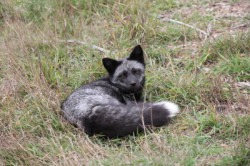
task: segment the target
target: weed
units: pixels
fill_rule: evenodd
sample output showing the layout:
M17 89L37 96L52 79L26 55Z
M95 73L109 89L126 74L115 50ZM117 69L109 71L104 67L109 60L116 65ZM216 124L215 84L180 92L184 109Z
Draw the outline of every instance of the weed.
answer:
M236 81L246 81L250 80L250 67L249 65L250 61L249 57L241 57L240 55L236 55L227 59L226 59L219 64L218 67L215 68L216 72L218 72L234 77Z
M160 0L143 2L138 0L132 1L80 0L45 1L11 0L0 2L0 133L0 165L175 165L249 165L249 143L250 129L249 110L250 102L247 87L242 88L237 86L236 82L249 82L250 78L249 58L250 48L250 41L248 25L249 15L245 15L248 3L244 1L219 3L202 0L187 1ZM155 101L170 100L179 104L183 112L166 127L129 137L110 140L103 139L98 136L89 137L82 132L65 121L61 115L60 104L71 91L84 84L102 77L106 74L101 61L103 57L121 58L125 57L127 52L137 44L141 44L145 50L147 77L144 100ZM211 30L212 35L205 39L197 33L195 29L176 24L158 19L158 15L178 20L205 30L210 25L214 26ZM92 48L92 43L111 51L105 54ZM87 45L67 42L68 39L83 40ZM227 6L222 8L218 18L218 4ZM225 15L230 11L230 19ZM227 11L227 7L232 9Z
M224 59L232 58L236 55L240 55L249 54L250 50L249 43L250 45L250 34L248 31L243 33L238 34L235 36L225 36L222 38L216 39L216 41L211 44L210 43L205 46L205 52L207 52L205 62L217 61L219 59L226 60Z

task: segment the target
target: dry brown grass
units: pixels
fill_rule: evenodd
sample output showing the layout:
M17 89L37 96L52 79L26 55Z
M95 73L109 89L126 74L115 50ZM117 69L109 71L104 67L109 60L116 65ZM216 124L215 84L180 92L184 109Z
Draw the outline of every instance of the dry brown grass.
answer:
M142 1L89 1L84 4L80 1L41 1L12 0L0 2L0 141L0 165L153 165L240 165L249 164L250 116L250 104L249 87L240 87L238 82L249 82L250 70L248 66L250 51L249 16L248 9L250 5L248 1L227 2L183 1L162 0L141 2ZM104 70L101 65L101 58L106 56L117 57L123 57L136 43L141 43L145 50L147 62L147 83L145 95L149 100L171 100L179 103L182 108L182 113L168 127L159 129L154 132L120 139L104 140L98 136L88 137L81 131L73 127L62 118L60 108L60 102L74 89L82 83L86 83L104 75ZM193 29L157 19L158 15L178 20L197 27L203 30L210 26L212 35L206 39ZM89 45L79 45L60 42L69 39L75 39L89 43ZM92 43L111 51L109 55L91 48Z

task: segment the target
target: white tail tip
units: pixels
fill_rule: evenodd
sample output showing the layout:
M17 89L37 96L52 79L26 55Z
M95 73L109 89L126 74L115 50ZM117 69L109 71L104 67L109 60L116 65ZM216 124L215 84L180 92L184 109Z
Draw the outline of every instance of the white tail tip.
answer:
M171 117L169 118L174 117L180 112L179 106L177 104L167 101L163 101L161 102L156 103L153 105L161 105L166 109L169 111L169 116L167 117Z

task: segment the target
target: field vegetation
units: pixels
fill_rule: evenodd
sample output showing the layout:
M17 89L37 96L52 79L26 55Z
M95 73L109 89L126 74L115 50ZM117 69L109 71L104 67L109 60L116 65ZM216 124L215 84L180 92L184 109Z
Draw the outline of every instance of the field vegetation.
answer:
M225 166L223 165L241 166L250 165L250 11L250 2L246 0L231 0L221 1L193 0L189 1L181 0L91 0L2 0L0 4L0 165L170 165L193 166L212 165ZM81 85L107 75L100 60L104 57L121 58L127 56L131 49L137 44L141 44L145 52L147 68L147 80L144 96L150 101L169 100L179 104L182 112L168 126L158 129L151 133L143 133L137 136L108 140L103 139L98 136L89 137L78 129L72 126L63 119L60 108L60 103L75 89Z

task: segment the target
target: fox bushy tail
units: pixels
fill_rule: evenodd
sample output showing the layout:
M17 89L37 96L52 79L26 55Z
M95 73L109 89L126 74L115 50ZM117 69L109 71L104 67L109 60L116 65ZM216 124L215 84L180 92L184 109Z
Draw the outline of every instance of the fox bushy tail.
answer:
M139 131L143 131L146 128L163 126L169 122L170 118L174 117L179 111L179 107L175 104L170 102L164 101L166 102L150 103L140 103L124 105L97 105L93 107L89 114L82 119L82 126L85 132L90 135L97 134L101 134L110 138L115 137L120 137L128 135Z

